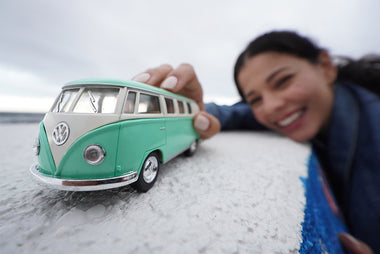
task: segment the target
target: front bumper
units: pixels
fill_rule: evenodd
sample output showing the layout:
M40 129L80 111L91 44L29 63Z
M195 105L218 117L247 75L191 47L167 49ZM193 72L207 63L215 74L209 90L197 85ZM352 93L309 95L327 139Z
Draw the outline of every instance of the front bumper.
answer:
M62 190L71 191L91 191L102 190L121 187L130 184L138 180L138 174L134 171L122 176L102 179L84 179L80 180L66 179L55 178L48 175L42 173L38 171L38 164L33 164L30 169L31 174L41 183L49 187Z

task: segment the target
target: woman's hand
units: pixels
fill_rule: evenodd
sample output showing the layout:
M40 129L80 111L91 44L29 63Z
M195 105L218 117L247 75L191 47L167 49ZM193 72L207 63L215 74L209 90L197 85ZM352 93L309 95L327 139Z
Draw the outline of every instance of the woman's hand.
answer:
M203 91L194 70L192 66L188 64L181 64L178 68L174 69L169 65L164 64L156 68L149 69L146 71L135 76L133 80L165 89L192 99L197 103L201 111L195 115L193 124L195 129L199 132L202 139L207 139L214 135L220 131L220 122L213 116L207 113L203 101Z
M338 237L341 244L346 251L348 251L353 254L372 254L374 253L368 245L361 241L355 238L349 234L345 233L339 233Z

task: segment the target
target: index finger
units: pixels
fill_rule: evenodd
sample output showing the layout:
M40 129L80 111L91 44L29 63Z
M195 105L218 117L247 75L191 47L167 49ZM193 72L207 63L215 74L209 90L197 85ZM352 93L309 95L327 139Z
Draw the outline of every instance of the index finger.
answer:
M144 72L137 75L132 78L132 80L139 82L145 83L154 86L159 87L162 82L168 75L173 69L169 64L165 64L158 66L159 67L149 69Z
M196 75L193 67L189 64L182 64L175 69L174 69L169 73L167 78L161 83L161 87L169 90L172 92L182 95L195 100L202 110L204 109L203 102L203 91L199 81Z

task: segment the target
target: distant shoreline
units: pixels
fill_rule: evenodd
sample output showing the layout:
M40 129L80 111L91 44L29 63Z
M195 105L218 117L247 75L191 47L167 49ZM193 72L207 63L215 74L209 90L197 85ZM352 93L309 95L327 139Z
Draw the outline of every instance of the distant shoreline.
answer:
M36 123L42 121L43 118L45 114L43 113L22 112L0 112L0 123Z

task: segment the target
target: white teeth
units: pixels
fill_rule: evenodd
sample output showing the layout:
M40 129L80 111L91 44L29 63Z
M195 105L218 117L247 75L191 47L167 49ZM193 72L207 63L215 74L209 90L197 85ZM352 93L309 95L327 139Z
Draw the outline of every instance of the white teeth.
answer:
M295 121L300 118L303 112L304 111L299 111L297 112L296 112L291 115L285 119L280 121L278 121L278 125L282 126L280 127L285 127L291 124Z

